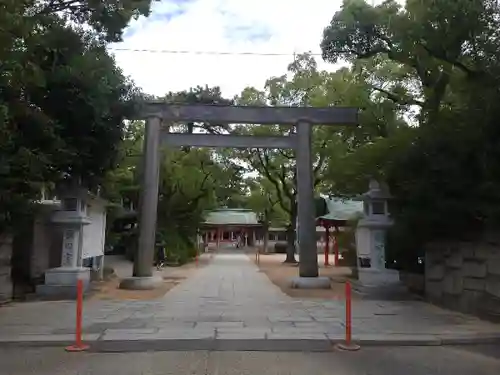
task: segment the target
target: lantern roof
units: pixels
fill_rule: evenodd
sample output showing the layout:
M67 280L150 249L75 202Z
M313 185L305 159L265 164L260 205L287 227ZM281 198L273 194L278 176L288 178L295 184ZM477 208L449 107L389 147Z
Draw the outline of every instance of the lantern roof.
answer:
M388 200L392 198L392 195L390 194L388 186L386 184L382 184L377 181L373 179L372 179L369 184L369 190L361 196L364 201L377 200Z

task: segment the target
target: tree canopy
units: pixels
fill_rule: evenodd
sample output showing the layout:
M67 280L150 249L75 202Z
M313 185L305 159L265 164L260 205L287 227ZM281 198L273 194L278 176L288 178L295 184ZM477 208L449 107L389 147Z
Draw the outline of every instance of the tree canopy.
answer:
M37 198L43 185L50 187L65 179L75 179L91 189L98 186L108 170L114 168L119 145L124 134L124 120L129 116L139 92L122 73L106 50L106 40L119 40L120 35L130 18L147 11L148 2L121 3L117 2L102 4L90 1L8 1L0 5L0 132L2 136L0 144L0 227L8 226L16 215L24 213L31 207L31 202Z
M419 115L413 127L368 144L346 156L352 174L383 176L389 183L395 197L394 214L397 223L391 232L393 247L403 253L418 254L425 242L438 238L475 234L498 222L500 213L497 209L499 180L497 147L498 143L498 107L499 91L499 10L497 2L476 0L472 1L407 1L405 6L390 0L374 6L362 0L345 0L342 7L325 29L321 47L326 61L336 62L342 59L349 61L355 66L372 66L364 72L374 84L374 88L408 113L410 104L417 107ZM395 68L388 78L372 67L389 64Z

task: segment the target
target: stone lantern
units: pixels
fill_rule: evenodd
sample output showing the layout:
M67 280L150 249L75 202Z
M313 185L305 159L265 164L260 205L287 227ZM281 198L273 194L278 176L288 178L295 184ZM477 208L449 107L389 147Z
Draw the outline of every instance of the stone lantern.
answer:
M366 286L378 286L399 283L399 271L388 269L387 270L385 256L386 232L393 222L389 214L388 201L392 198L387 188L383 187L379 182L372 180L369 185L369 191L362 196L363 202L363 216L359 221L356 230L356 248L359 284Z
M59 296L63 295L72 296L76 296L76 287L78 278L83 280L84 290L87 290L90 282L90 269L82 266L83 254L83 240L84 242L83 230L84 226L91 224L91 220L87 213L87 204L88 192L84 189L78 188L74 188L60 192L60 209L54 212L50 222L59 227L62 233L61 263L60 267L50 269L45 272L45 284L37 286L37 293L44 295Z

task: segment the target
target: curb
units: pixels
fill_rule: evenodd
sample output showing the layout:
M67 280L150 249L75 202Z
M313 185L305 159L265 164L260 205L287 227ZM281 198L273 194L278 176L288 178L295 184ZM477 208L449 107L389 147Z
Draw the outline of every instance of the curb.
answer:
M90 346L89 352L131 352L154 351L196 351L200 350L213 351L274 351L279 352L283 351L294 352L298 351L307 352L330 352L335 344L344 342L342 337L330 337L326 339L163 339L141 340L105 340L94 338L83 341ZM443 346L466 345L500 344L500 334L487 334L479 336L471 334L453 335L420 335L416 336L404 335L367 335L353 336L353 342L363 347L392 346ZM69 339L59 340L54 340L40 338L39 340L23 340L19 339L7 340L0 340L0 347L61 347L73 344Z
M480 335L474 334L466 334L444 335L439 335L442 345L469 345L492 344L496 344L500 343L500 333L495 334L484 334Z

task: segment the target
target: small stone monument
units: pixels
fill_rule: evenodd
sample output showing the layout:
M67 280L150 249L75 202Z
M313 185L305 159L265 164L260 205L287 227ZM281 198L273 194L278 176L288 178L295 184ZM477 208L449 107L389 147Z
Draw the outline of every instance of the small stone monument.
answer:
M71 297L76 297L76 287L78 278L82 280L84 291L88 290L90 279L90 269L82 266L83 254L84 226L91 224L91 219L87 214L87 202L88 192L84 189L77 188L61 192L61 209L54 212L50 222L60 226L62 233L61 266L56 268L50 269L45 272L45 284L37 286L37 294L44 296Z
M386 269L385 250L386 234L387 230L393 223L390 217L388 207L388 201L391 197L388 188L382 186L379 182L372 180L369 185L369 191L363 195L363 216L358 223L356 230L356 244L358 275L359 282L362 286L371 287L377 287L387 285L394 285L399 284L399 271Z

